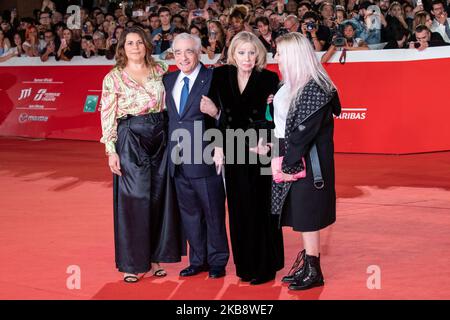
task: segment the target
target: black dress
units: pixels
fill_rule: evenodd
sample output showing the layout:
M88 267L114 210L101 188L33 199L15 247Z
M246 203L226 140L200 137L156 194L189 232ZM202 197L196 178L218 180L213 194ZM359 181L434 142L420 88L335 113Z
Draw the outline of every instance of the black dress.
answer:
M265 166L259 161L255 164L249 164L247 160L244 164L232 164L227 157L225 167L225 177L229 217L230 233L233 255L237 275L244 280L272 279L277 271L284 267L284 257L282 232L278 225L277 217L272 215L270 211L271 197L271 175L261 175L261 168ZM237 75L237 68L230 65L225 65L214 70L212 83L209 96L221 110L220 123L223 133L227 129L272 129L274 124L266 120L266 101L268 96L276 92L279 81L277 74L267 70L258 71L254 69L242 94L239 89ZM234 146L234 158L236 158L238 146ZM247 155L249 146L245 145L244 149ZM225 146L226 155L230 150ZM237 159L233 159L235 163Z

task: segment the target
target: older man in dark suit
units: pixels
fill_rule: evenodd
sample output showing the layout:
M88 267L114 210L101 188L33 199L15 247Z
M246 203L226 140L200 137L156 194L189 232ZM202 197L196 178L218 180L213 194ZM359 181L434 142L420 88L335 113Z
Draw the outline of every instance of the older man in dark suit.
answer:
M215 157L213 161L207 161L203 155L208 143L203 141L203 134L206 129L215 126L218 116L215 110L200 109L202 99L206 99L210 86L212 75L212 70L206 68L199 60L201 49L200 38L184 33L175 37L172 47L176 63L179 70L164 76L164 83L166 90L166 102L169 118L169 171L175 182L184 231L190 246L189 259L191 264L180 272L181 277L196 275L201 272L209 270L209 278L219 278L225 276L225 267L228 261L229 253L225 222L225 192L221 173L221 158Z

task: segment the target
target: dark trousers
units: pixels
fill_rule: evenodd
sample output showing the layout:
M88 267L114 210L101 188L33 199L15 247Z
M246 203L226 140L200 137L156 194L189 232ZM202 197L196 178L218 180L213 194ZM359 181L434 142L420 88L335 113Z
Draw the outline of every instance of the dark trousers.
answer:
M211 267L225 267L228 261L229 253L225 222L225 195L222 176L216 175L198 178L190 178L185 176L182 165L175 166L175 177L174 177L181 217L184 233L189 243L190 248L189 255L190 265L197 266L209 265Z
M163 113L157 113L140 116L130 117L126 119L120 120L118 127L118 139L116 143L116 150L120 158L122 176L114 175L114 220L116 267L122 272L137 273L146 272L151 269L150 262L177 262L181 260L181 255L184 251L181 233L179 212L174 188L168 175L165 155L166 151L167 128L166 117Z

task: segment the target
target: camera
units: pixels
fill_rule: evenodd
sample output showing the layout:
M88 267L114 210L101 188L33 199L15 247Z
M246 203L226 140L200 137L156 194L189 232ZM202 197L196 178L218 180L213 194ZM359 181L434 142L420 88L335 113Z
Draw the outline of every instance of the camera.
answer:
M344 47L346 42L345 38L341 36L339 36L335 38L332 42L332 44L336 47Z
M306 26L307 31L311 31L316 28L316 24L313 22L308 22L307 21Z
M196 17L201 17L203 13L203 10L199 9L195 9L197 10L194 10L193 15Z
M419 42L415 42L414 45L415 48L419 48L421 45L421 43Z
M213 31L212 30L209 34L209 38L211 38L213 40L217 39L216 38L216 33Z

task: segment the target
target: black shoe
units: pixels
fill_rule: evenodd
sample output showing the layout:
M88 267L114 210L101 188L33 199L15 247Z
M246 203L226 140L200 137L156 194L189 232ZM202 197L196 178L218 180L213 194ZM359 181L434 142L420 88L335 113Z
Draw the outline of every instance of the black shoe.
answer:
M299 252L295 261L288 274L288 275L284 276L281 281L284 283L291 283L293 282L295 277L301 277L304 271L304 267L305 265L304 261L305 255L306 250L303 250ZM304 262L303 263L303 264L300 263Z
M323 276L320 265L320 254L319 257L305 255L305 261L304 265L305 265L303 273L301 277L295 277L294 281L289 286L289 290L304 290L316 287L324 286L324 281Z
M264 276L255 278L250 281L250 285L257 285L266 283L274 280L275 278L275 274L271 274L273 275Z
M190 266L180 271L180 276L183 277L193 276L205 271L208 271L208 268L205 266L196 266L190 265Z
M220 278L225 276L226 274L225 268L221 267L215 267L217 268L212 267L209 272L209 278Z

